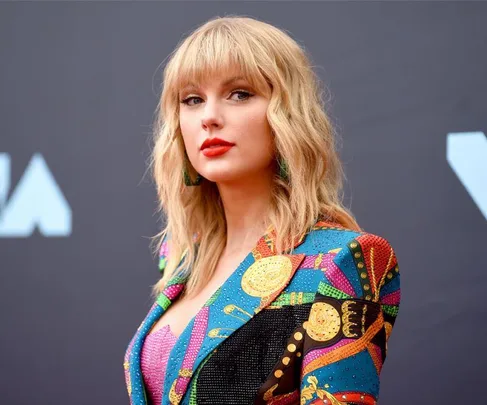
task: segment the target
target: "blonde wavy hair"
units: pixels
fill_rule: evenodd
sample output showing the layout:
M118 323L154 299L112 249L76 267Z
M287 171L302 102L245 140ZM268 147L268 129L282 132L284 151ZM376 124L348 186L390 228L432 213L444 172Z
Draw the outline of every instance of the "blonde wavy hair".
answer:
M181 270L188 276L185 293L189 295L199 290L211 277L226 243L226 220L216 184L204 179L199 187L184 186L183 169L191 164L185 162L185 150L179 123L179 90L189 82L200 83L207 77L237 68L252 86L253 90L269 99L267 117L275 138L275 156L285 160L289 175L286 181L276 172L273 185L271 213L266 221L276 232L276 252L292 251L291 241L301 237L320 219L336 222L349 229L361 230L355 218L342 204L342 185L344 174L336 149L336 134L325 111L321 83L313 70L305 50L284 31L270 24L245 16L214 17L202 25L181 41L171 55L163 73L163 89L156 112L154 127L154 145L150 160L150 166L159 198L159 211L166 219L166 227L152 238L158 242L154 251L156 255L163 240L168 238L170 254L162 277L151 289L155 297L162 291L168 280ZM196 173L192 166L187 168L193 179Z

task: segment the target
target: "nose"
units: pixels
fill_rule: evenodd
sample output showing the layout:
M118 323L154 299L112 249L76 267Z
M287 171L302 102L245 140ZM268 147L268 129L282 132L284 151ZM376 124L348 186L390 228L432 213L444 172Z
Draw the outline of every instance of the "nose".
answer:
M201 124L204 129L208 130L212 128L220 128L223 124L223 118L221 112L221 110L218 105L218 101L214 100L213 102L209 97L205 103L201 120Z

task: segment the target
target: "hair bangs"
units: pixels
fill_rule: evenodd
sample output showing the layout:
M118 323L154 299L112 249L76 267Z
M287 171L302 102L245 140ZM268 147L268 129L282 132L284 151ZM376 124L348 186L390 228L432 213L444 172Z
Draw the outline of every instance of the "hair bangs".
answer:
M171 70L178 73L172 76L172 83L167 83L176 93L189 84L199 86L210 77L230 75L241 76L251 85L256 92L265 95L270 95L270 86L269 81L264 75L258 60L259 56L248 41L246 37L239 37L225 27L212 27L196 36L182 48L179 58L175 59L175 64Z

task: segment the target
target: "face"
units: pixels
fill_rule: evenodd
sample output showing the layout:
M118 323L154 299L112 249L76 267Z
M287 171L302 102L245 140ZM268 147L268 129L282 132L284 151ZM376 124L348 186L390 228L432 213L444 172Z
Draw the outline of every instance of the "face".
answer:
M189 86L180 90L180 126L186 150L191 163L198 173L210 181L221 183L256 178L272 172L273 153L273 139L270 126L267 120L266 113L269 100L256 93L247 81L234 72L226 74L210 77L198 87Z

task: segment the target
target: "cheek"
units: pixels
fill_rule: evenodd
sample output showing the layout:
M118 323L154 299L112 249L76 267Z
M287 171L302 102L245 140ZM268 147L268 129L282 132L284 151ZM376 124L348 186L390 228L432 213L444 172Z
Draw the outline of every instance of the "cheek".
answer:
M261 170L266 169L272 162L274 158L273 143L270 134L270 130L268 131L261 127L256 129L252 133L252 135L248 137L242 146L240 158L244 161L240 162L244 166L249 168Z
M191 131L191 120L183 114L182 113L179 120L179 124L181 132L184 138L188 137Z
M246 149L261 156L268 156L273 154L274 143L273 136L264 111L264 113L260 112L249 117L246 121L246 127L243 132L244 136L244 141Z
M195 125L193 120L188 117L182 116L181 115L179 123L180 129L185 146L189 156L194 155L194 150L196 147L198 129Z

